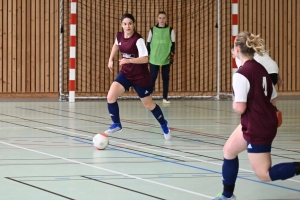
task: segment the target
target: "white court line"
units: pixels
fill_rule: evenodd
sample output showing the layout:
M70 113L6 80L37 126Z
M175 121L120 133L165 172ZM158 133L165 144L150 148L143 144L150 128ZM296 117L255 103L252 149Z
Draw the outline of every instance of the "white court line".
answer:
M190 157L183 156L178 154L171 153L147 148L134 145L123 143L112 140L109 140L112 142L124 145L133 147L135 148L147 150L170 155L177 156L179 157L188 159L202 162L212 164L221 166L223 164L208 161L194 158ZM93 136L84 135L72 132L61 130L49 127L46 127L46 128L54 130L68 133L76 135L87 136L87 137L91 137ZM254 173L254 171L241 168L239 168L239 170L248 172L253 173ZM287 181L290 181L300 183L300 181L292 179L287 179Z
M99 167L81 162L74 160L58 156L31 149L19 146L4 142L0 141L0 143L6 145L21 149L44 155L60 159L74 163L75 163L89 167L95 168L98 169L112 173L135 179L146 182L162 186L173 189L188 193L204 197L210 199L214 198L213 197L199 193L194 192L189 190L187 190L173 186L157 182L149 180L123 173L112 170L107 169L105 168Z

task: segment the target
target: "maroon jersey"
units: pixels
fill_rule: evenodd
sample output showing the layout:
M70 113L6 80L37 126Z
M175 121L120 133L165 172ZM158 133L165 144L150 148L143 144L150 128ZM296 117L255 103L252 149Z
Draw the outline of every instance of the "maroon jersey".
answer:
M147 63L141 64L137 64L130 63L122 65L122 68L120 72L121 73L133 84L139 86L150 86L151 84L151 79ZM127 59L140 57L139 56L139 51L137 45L137 41L142 38L141 35L135 32L134 33L130 38L124 38L124 32L118 32L116 36L118 42L118 46L123 58L127 58ZM143 41L143 45L146 47L145 43Z
M250 87L247 97L247 107L245 112L241 116L242 131L243 131L245 140L253 144L260 144L262 145L267 144L271 144L276 135L277 131L277 126L278 122L277 120L276 111L274 107L270 101L273 90L272 80L270 78L268 73L264 67L255 60L249 60L244 63L243 67L236 72L242 75L249 81Z

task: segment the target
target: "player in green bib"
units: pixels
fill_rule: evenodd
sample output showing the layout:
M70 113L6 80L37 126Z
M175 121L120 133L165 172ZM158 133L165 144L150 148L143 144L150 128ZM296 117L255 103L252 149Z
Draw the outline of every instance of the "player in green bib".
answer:
M157 21L158 21L157 25L152 27L149 32L147 42L147 47L150 57L149 61L150 65L150 72L153 88L155 88L155 82L157 78L160 66L162 67L161 71L163 83L163 103L171 103L168 99L169 82L170 66L173 62L173 57L175 54L175 33L172 27L168 26L166 22L167 20L167 16L165 12L161 11L158 15Z

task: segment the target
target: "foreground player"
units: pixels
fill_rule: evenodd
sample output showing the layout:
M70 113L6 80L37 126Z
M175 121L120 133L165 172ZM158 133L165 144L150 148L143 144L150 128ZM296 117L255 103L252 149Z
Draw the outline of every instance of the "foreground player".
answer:
M280 87L283 83L283 82L278 72L278 66L276 62L269 56L267 52L263 51L261 55L257 54L259 53L254 53L254 55L253 59L257 61L259 63L264 66L264 67L267 71L275 87L277 83ZM278 127L280 127L282 123L282 115L281 111L278 110L276 104L277 106L277 101L278 97L274 97L276 98L272 99L272 104L274 105L277 112L276 113L278 120ZM233 59L234 57L237 67L238 65L238 68L242 67L242 65L241 60L234 55L233 49L234 51L234 47L233 45L231 49L232 57Z
M108 110L113 123L105 133L110 134L122 130L119 113L119 107L116 99L123 94L127 90L131 87L135 89L145 108L150 110L161 126L166 140L170 140L171 136L170 130L168 126L168 121L165 119L160 107L153 102L151 94L153 90L151 83L150 74L148 68L148 54L144 39L135 30L134 24L135 20L131 14L124 14L121 19L121 24L124 32L117 32L115 42L112 48L108 64L109 69L113 72L113 58L119 49L123 57L118 63L123 67L111 86L107 96L108 106Z
M261 55L264 50L264 46L260 37L256 35L246 32L242 32L237 35L235 40L233 53L241 60L243 67L238 70L233 76L233 91L235 98L233 104L233 108L237 113L241 114L241 124L236 128L227 141L223 149L224 159L222 169L222 175L224 188L223 193L218 195L214 200L236 200L233 194L239 167L238 154L247 149L250 163L257 177L264 182L279 180L284 180L300 174L300 162L280 163L271 167L271 148L272 142L276 135L278 122L275 109L271 102L277 95L271 80L266 69L253 58L255 52ZM250 198L241 198L245 200Z

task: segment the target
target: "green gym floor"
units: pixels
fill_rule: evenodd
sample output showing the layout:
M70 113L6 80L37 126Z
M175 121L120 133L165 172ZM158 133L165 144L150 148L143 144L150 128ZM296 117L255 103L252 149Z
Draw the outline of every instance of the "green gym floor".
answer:
M109 146L104 150L96 150L91 143L93 136L99 132L104 132L111 123L107 108L106 100L76 101L75 103L61 102L56 99L1 99L0 122L0 200L54 200L67 199L90 200L146 200L150 199L191 200L211 199L222 190L222 183L221 170L223 154L222 149L227 138L239 123L240 116L231 109L232 101L211 99L201 100L179 100L171 99L171 105L163 105L161 100L154 100L161 107L172 130L172 137L171 141L165 141L159 125L151 113L145 109L139 100L118 100L123 127L122 131L109 136ZM235 194L238 200L300 199L300 176L284 181L265 183L259 181L254 174L247 158L247 153L239 154L240 167L235 190ZM281 97L277 107L283 112L283 123L273 144L272 153L273 163L300 161L300 110L299 97Z

